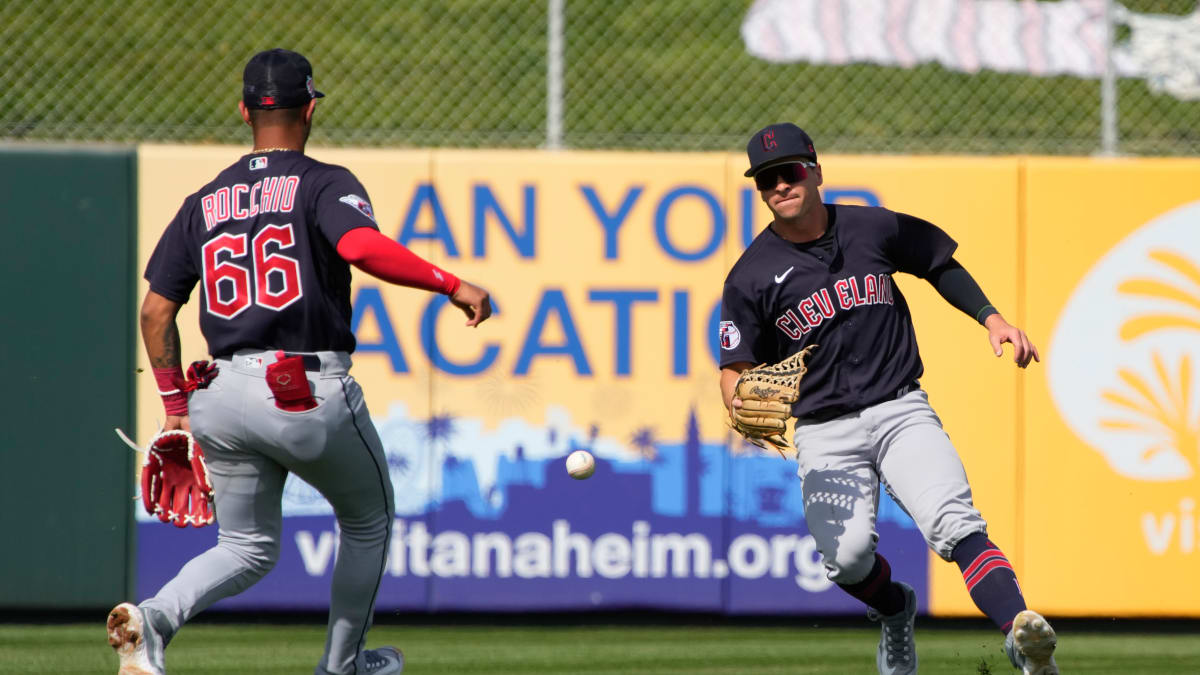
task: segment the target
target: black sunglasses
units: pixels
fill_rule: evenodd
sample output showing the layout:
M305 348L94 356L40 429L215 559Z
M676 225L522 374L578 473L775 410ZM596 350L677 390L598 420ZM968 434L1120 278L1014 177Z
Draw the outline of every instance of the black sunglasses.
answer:
M780 179L789 184L803 182L807 177L808 173L806 168L815 168L818 164L811 162L791 162L770 167L762 170L754 175L755 184L758 190L774 189Z

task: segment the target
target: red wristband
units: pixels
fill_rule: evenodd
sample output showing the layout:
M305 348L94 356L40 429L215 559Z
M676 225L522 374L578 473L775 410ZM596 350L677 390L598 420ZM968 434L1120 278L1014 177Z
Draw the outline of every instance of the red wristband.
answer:
M184 380L181 365L172 367L152 369L156 381L158 392L162 398L166 414L170 416L188 416L187 395L180 385Z

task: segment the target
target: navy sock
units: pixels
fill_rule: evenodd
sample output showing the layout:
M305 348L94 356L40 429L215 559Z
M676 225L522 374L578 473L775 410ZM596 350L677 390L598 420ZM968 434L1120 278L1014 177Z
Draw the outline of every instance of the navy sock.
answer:
M1026 609L1026 604L1010 563L1000 549L993 544L984 533L974 533L960 541L952 552L952 557L961 569L970 596L979 609L992 620L1003 633L1008 634L1016 614Z
M890 566L881 555L875 554L875 563L865 579L857 583L848 585L837 584L844 590L851 595L882 614L886 616L897 614L905 609L906 598L900 586L891 580L891 573Z

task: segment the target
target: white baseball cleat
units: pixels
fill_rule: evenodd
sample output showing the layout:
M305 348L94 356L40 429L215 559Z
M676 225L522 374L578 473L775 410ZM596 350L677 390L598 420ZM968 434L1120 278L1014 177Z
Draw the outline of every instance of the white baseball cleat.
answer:
M365 672L371 675L394 675L402 672L404 664L403 653L398 649L390 646L364 651L363 656Z
M148 624L140 608L130 603L121 603L110 611L106 624L109 643L120 658L120 666L117 675L165 675L165 670L162 640Z
M1041 615L1031 610L1024 610L1015 617L1012 628L1005 640L1005 651L1014 667L1022 670L1023 675L1060 675L1053 655L1057 642L1055 631Z
M881 622L881 638L877 652L877 667L880 675L911 675L917 673L917 656L915 648L914 625L917 609L917 597L913 588L902 582L897 582L902 588L905 598L905 608L896 614L885 616L873 609L868 611L868 619Z

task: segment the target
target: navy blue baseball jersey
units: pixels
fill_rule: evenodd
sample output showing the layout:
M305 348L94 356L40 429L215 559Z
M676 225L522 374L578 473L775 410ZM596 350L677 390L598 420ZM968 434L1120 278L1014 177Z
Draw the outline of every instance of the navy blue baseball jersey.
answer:
M800 398L793 406L793 415L806 419L822 419L850 412L886 399L924 373L909 309L892 276L899 270L920 277L950 261L958 244L930 222L883 208L825 204L829 216L826 234L814 242L796 243L783 239L768 226L748 247L726 277L722 300L720 329L721 367L743 361L756 364L777 362L807 346L818 345L807 361L808 371L801 382Z
M212 356L228 356L240 348L277 349L300 352L353 351L356 342L351 331L350 267L336 252L337 241L348 231L360 227L377 228L366 191L352 173L343 167L321 163L296 150L245 155L200 190L188 197L161 237L149 261L144 275L153 291L175 302L186 303L196 282L201 281L200 326Z

